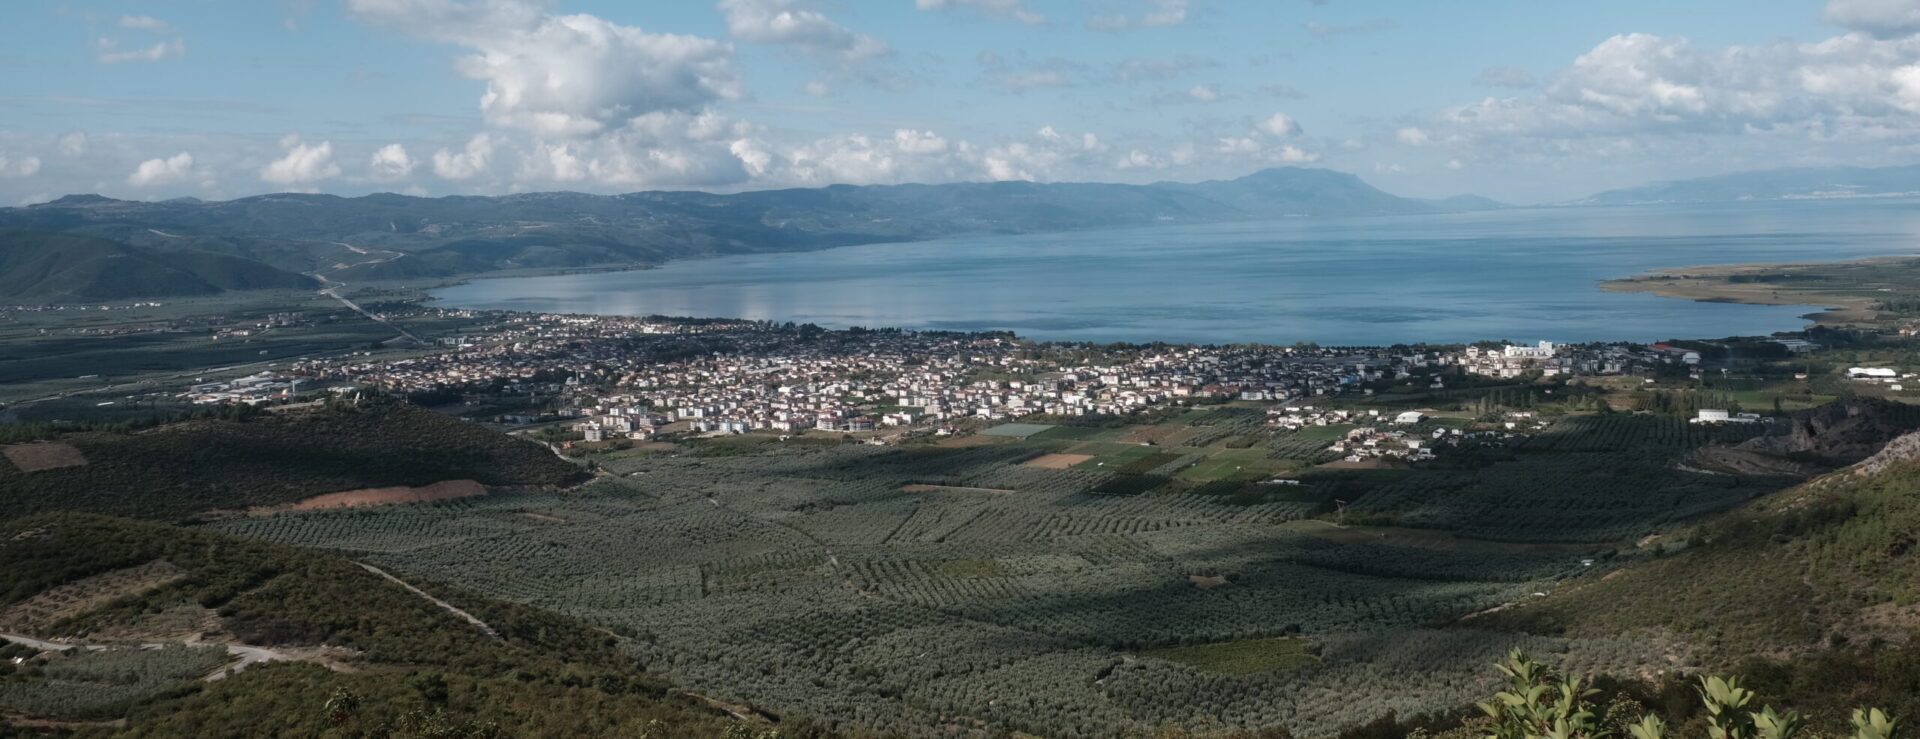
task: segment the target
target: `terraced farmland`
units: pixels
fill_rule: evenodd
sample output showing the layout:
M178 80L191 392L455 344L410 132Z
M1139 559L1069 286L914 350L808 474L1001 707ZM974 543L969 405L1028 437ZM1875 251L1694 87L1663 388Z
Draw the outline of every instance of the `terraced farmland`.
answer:
M1194 415L1191 428L1216 437L1212 446L1148 446L1120 441L1141 429L1050 430L991 446L898 448L764 444L749 454L628 456L596 483L565 493L512 493L372 509L312 511L226 519L210 525L223 531L334 550L399 573L580 616L627 635L636 660L706 694L839 721L838 726L931 736L942 723L973 720L1004 731L1045 729L1048 736L1105 736L1123 726L1258 727L1282 723L1309 733L1355 722L1353 689L1387 695L1376 705L1409 714L1452 706L1489 688L1482 664L1515 643L1568 655L1562 662L1632 672L1673 649L1648 637L1592 641L1439 630L1464 615L1523 598L1582 568L1578 552L1317 536L1282 525L1322 509L1323 479L1253 501L1209 493L1175 473L1224 482L1306 464L1274 457L1273 439L1299 439L1249 425L1251 415L1231 409ZM1365 498L1451 522L1446 495L1481 484L1465 472L1423 471L1368 484ZM1725 498L1679 490L1609 505L1615 529L1663 504L1659 515ZM1029 464L1065 444L1111 464ZM1159 479L1150 490L1102 495L1128 478ZM1513 527L1551 526L1551 510L1538 506ZM1421 691L1396 694L1391 687L1418 673ZM1227 439L1249 436L1261 443L1233 447Z

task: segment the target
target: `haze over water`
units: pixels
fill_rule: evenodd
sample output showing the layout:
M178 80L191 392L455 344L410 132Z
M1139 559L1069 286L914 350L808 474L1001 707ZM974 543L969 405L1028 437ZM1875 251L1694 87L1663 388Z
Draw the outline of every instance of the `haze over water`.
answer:
M443 307L616 315L731 317L849 326L1011 331L1040 340L1379 344L1497 339L1558 342L1756 335L1804 327L1808 307L1719 304L1599 291L1595 283L1656 268L1729 263L1828 260L1911 254L1920 240L1920 202L1864 199L1671 206L1535 209L1427 216L1305 219L952 239L674 262L653 270L479 280L434 292Z

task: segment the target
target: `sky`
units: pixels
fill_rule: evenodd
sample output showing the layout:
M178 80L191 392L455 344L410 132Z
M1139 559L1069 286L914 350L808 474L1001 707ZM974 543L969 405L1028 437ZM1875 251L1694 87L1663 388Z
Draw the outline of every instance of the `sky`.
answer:
M1920 163L1920 0L1611 0L1607 2L1326 0L6 0L0 7L0 206L34 203L77 192L132 199L224 199L271 192L486 194L564 190L610 193L655 189L743 190L824 185L1007 180L1131 182L1232 178L1275 165L1346 170L1391 193L1428 198L1473 193L1521 204L1561 202L1644 182L1786 166Z

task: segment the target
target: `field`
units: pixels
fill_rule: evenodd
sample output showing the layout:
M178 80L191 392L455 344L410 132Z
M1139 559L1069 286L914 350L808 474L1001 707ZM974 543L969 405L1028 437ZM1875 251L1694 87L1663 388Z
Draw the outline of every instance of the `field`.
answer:
M1299 638L1279 638L1246 640L1187 647L1171 647L1145 651L1142 655L1188 665L1203 670L1233 675L1242 675L1288 669L1317 663L1317 658L1311 653L1309 643Z
M1549 591L1647 527L1743 500L1768 483L1700 480L1664 465L1715 433L1650 417L1570 419L1501 459L1480 468L1341 472L1307 468L1322 444L1345 429L1274 432L1246 409L1221 407L1144 428L1094 429L1060 426L986 445L885 447L761 442L732 455L627 456L607 463L617 473L570 492L516 492L415 504L224 519L207 524L218 531L336 551L410 577L558 611L632 636L635 657L703 695L914 736L957 716L1005 731L1104 737L1120 727L1252 728L1285 723L1298 732L1321 733L1392 710L1405 715L1457 707L1495 684L1484 665L1512 645L1555 653L1559 663L1631 675L1671 667L1690 653L1656 633L1562 638L1450 628L1459 618ZM1308 527L1303 519L1322 511L1331 516L1429 528ZM1115 433L1196 440L1199 446L1146 446L1114 439ZM1255 478L1281 470L1298 473L1302 486L1260 486ZM1344 690L1380 698L1359 710Z
M59 468L85 465L87 461L84 455L70 444L54 442L0 445L0 454L21 472L30 473Z

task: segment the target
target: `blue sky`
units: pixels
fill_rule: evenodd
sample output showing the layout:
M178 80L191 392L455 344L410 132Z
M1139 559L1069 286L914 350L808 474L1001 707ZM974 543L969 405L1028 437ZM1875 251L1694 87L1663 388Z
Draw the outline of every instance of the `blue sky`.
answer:
M690 188L726 191L786 186L1005 179L1149 182L1238 176L1268 166L1319 166L1353 172L1391 192L1425 197L1474 192L1517 202L1552 202L1651 180L1787 165L1912 163L1920 124L1920 0L1609 2L1314 0L752 0L622 2L574 0L15 0L0 5L0 76L0 205L33 202L77 191L132 198L222 198L276 191L459 193Z

